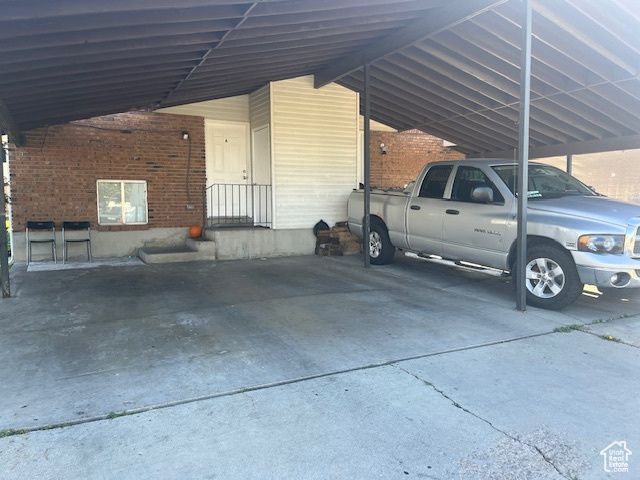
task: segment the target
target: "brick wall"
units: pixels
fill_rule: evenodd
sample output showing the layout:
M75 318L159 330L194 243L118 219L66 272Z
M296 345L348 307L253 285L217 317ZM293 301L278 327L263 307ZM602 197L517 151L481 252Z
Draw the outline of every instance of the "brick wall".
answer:
M426 134L418 130L411 130L403 132L392 132L372 131L370 140L371 158L371 185L384 188L403 187L408 183L416 178L421 169L426 163L440 160L463 159L464 155L450 148L442 147L442 139ZM387 148L387 153L383 155L380 146L383 142Z
M613 198L640 204L640 149L626 150L573 156L572 174L587 185L595 187L598 192ZM553 165L563 170L566 170L566 157L552 157L531 160Z
M202 222L202 189L205 184L204 120L199 117L138 112L106 116L24 132L25 146L10 149L13 231L24 232L26 220L53 220L57 222L89 219L93 229L104 231L137 230L162 227L185 227ZM148 224L143 226L98 226L96 183L97 179L131 180L147 180ZM187 164L189 160L189 142L181 139L181 131L189 131L191 140L189 201L186 190ZM186 210L187 203L195 204L195 210Z

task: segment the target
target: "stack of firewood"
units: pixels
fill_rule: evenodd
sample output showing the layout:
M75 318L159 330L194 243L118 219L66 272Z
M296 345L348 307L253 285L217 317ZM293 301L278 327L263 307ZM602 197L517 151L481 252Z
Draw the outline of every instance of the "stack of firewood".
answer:
M347 226L347 222L338 222L329 230L318 230L315 253L318 255L328 256L355 255L362 252L362 243L358 238L350 233Z

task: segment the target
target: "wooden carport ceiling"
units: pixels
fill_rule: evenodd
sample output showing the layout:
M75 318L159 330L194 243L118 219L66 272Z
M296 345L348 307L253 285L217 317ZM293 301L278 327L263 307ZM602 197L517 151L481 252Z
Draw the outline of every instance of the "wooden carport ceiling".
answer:
M519 0L278 0L254 2L227 0L81 0L0 0L0 122L15 137L19 131L88 117L137 109L152 109L249 93L270 81L315 73L317 86L333 81L362 92L362 62L371 63L372 118L400 129L418 128L457 144L460 150L471 155L511 155L517 144L520 44ZM640 146L640 7L635 0L534 0L530 143L533 153L563 154Z

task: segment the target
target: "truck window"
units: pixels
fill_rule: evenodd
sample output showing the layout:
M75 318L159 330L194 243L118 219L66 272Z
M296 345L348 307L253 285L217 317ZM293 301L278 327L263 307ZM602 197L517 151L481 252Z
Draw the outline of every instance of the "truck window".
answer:
M548 165L531 163L528 169L528 198L533 199L556 198L563 196L571 195L597 196L597 194L575 178L563 171ZM512 192L517 196L517 169L515 165L497 165L492 167Z
M494 203L504 203L504 198L491 180L478 168L465 166L460 166L457 171L452 189L451 199L464 202L472 202L471 194L474 188L484 186L491 188L493 192Z
M419 192L419 197L432 198L443 198L445 188L453 167L452 165L437 165L430 168L424 179Z

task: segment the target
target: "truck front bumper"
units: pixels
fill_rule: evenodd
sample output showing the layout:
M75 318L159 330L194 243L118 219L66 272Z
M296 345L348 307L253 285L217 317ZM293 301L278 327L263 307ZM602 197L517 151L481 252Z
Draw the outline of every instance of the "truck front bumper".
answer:
M603 288L640 288L640 258L631 258L624 255L597 254L586 252L571 251L573 256L581 282Z

